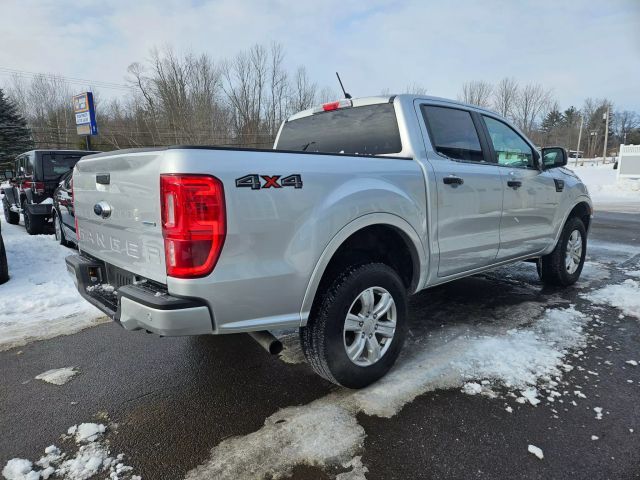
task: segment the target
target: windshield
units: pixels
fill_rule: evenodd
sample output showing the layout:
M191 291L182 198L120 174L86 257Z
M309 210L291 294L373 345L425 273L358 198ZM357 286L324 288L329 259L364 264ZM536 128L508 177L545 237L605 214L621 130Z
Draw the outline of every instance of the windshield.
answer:
M42 157L43 180L57 180L63 175L71 170L83 155L73 154L43 154Z
M402 150L399 130L394 108L392 103L385 103L358 107L346 108L320 113L286 122L283 127L276 148L282 150L371 155L397 153Z

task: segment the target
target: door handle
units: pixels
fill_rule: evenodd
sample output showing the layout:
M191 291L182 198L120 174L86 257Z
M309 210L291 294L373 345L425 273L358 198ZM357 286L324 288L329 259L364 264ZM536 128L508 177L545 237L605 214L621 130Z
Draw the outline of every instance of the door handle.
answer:
M463 179L459 177L454 175L453 175L448 176L443 178L443 183L447 185L454 185L454 186L458 185L462 185L465 181Z
M507 183L507 185L515 190L522 186L522 182L518 180L509 180Z

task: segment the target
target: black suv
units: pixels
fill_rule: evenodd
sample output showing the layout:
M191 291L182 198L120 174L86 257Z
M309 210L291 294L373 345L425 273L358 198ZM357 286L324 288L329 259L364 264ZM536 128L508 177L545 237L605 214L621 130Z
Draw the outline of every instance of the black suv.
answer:
M29 234L41 234L52 219L53 207L53 194L63 175L73 169L76 163L84 156L100 152L76 150L33 150L18 156L15 161L15 171L9 171L4 174L11 180L11 186L3 189L4 193L3 208L6 221L11 224L19 224L20 213L23 213L25 228Z

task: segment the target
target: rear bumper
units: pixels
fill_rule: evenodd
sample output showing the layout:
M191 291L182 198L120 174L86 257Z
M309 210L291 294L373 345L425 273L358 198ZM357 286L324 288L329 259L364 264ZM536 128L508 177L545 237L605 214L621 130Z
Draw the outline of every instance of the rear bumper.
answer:
M73 278L79 293L89 302L128 330L145 330L164 336L200 335L214 333L211 311L205 303L194 299L171 296L160 286L150 282L127 285L115 288L108 284L106 270L103 262L81 255L66 256L67 270Z

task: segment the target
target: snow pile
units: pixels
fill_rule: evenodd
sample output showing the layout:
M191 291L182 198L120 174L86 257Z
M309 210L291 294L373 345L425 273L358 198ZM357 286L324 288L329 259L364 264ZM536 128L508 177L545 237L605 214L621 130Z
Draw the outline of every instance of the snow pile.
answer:
M286 477L296 465L341 466L350 461L354 468L353 478L364 478L364 473L358 471L358 454L365 437L364 429L357 422L358 413L391 418L406 404L425 392L446 388L459 388L473 394L490 392L491 384L519 392L523 400L532 404L538 403L538 388L551 390L563 372L563 357L573 348L582 346L586 340L583 329L589 318L573 308L545 309L542 305L530 302L519 308L511 307L492 312L500 321L488 324L446 326L433 332L425 342L407 346L406 354L388 375L370 387L357 391L339 390L306 405L286 408L270 416L261 429L248 435L225 440L212 450L208 461L187 474L187 479L234 479L239 478ZM535 312L528 318L524 312Z
M581 295L582 297L595 303L610 305L621 309L625 315L634 316L640 320L640 280L627 279L622 284L614 285L609 285L590 293Z
M0 351L24 344L32 340L51 338L58 335L73 333L106 320L102 313L83 299L77 291L72 279L67 273L65 257L75 252L58 244L51 235L29 236L23 227L3 223L2 230L11 279L0 287L0 296L3 300L0 312Z
M352 470L336 475L336 480L366 480L365 474L368 472L368 468L362 464L361 456L355 456L351 461L347 462L342 465L345 468L352 468Z
M539 447L532 445L528 445L528 452L534 455L539 459L542 460L544 457L543 451Z
M581 346L584 341L583 327L589 318L573 308L569 308L544 310L542 316L527 327L507 329L501 325L456 326L446 327L436 332L423 344L407 348L412 356L404 361L391 373L370 387L352 394L358 403L358 409L370 415L392 417L405 404L424 392L442 388L459 388L473 379L487 379L511 389L526 392L528 401L537 394L528 390L540 381L548 382L552 377L562 376L562 359L569 348ZM519 314L518 309L513 309L514 316Z
M102 424L84 423L78 426L72 426L67 433L75 436L75 441L79 448L73 457L69 456L54 445L47 447L44 456L34 463L25 459L15 458L8 461L2 471L2 475L8 480L34 480L54 478L59 478L69 480L85 480L91 478L100 473L106 473L111 480L141 480L141 477L131 474L133 468L123 463L124 455L120 454L115 457L111 456L105 442L99 440L106 431L106 427Z
M35 378L52 384L58 385L62 385L66 383L74 376L79 372L73 367L67 367L63 368L49 370L36 376Z
M320 466L331 465L339 465L350 461L357 450L362 447L365 435L364 429L358 424L354 415L336 402L331 395L301 407L287 407L267 418L264 428L243 437L236 437L225 440L212 450L210 460L188 473L186 479L196 479L278 478L290 474L296 465L303 464Z
M618 203L633 204L637 203L640 208L640 179L625 179L617 180L617 170L613 170L613 164L576 166L571 164L567 167L576 173L585 184L595 205L612 204Z
M91 442L95 441L98 437L106 431L106 427L102 424L90 423L81 423L83 424L73 426L68 429L67 434L70 435L74 435L77 443L86 442Z
M40 478L40 474L32 471L32 462L24 459L11 459L6 465L2 471L3 476L8 480L36 480Z

